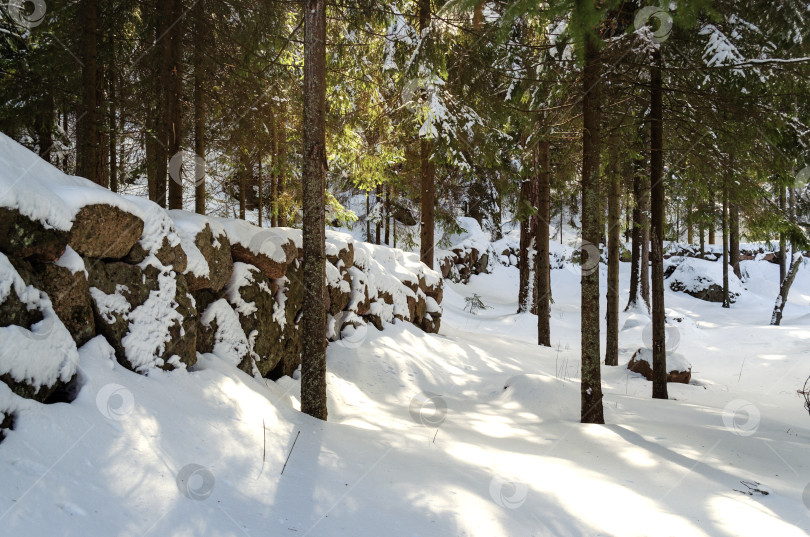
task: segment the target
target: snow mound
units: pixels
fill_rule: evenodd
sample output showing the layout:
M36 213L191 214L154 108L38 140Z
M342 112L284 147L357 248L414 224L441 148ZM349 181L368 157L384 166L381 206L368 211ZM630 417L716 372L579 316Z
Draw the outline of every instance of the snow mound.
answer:
M677 371L679 372L691 370L692 365L684 355L673 352L667 352L667 372ZM638 350L634 357L635 361L646 361L652 369L652 349L645 347Z
M674 291L680 291L700 299L712 302L722 302L723 279L722 264L706 260L694 258L672 258L667 264L668 281L670 288ZM729 266L729 288L730 300L733 302L741 295L745 288Z
M506 381L503 392L498 398L498 402L505 410L516 411L524 411L542 416L542 421L553 420L571 420L579 418L579 384L545 375L526 374L512 377Z

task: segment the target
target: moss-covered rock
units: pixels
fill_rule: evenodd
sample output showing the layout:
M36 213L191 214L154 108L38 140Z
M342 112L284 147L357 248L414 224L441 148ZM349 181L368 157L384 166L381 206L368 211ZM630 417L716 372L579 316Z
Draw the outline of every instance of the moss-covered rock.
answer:
M12 256L46 262L58 260L63 254L70 236L68 232L46 227L38 221L34 221L23 215L16 209L0 207L0 251Z

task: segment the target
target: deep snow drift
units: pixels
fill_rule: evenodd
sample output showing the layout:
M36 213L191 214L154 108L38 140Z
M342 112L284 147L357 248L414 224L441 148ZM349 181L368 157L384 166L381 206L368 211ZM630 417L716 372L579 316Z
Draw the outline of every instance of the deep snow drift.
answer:
M197 536L289 535L362 536L479 536L590 535L802 536L810 532L809 418L796 392L810 373L810 277L799 273L781 327L768 327L779 267L767 262L743 262L749 275L745 290L730 310L667 289L668 312L681 335L677 350L693 365L692 385L669 384L671 401L650 400L651 384L625 367L632 353L643 345L644 314L621 314L621 366L602 368L607 426L579 425L579 278L574 267L553 271L552 349L534 346L536 318L529 314L516 315L517 269L497 266L491 275L473 276L469 285L447 284L440 335L428 335L403 322L361 337L330 344L328 355L329 423L318 422L296 412L299 382L286 376L276 383L252 378L213 355L203 355L191 371L131 373L116 363L108 345L99 337L81 348L78 365L83 387L73 403L44 405L17 398L0 382L0 406L17 407L17 424L0 446L0 534L18 536ZM464 311L465 297L477 292L490 308L474 316ZM622 264L622 296L626 299L627 264Z

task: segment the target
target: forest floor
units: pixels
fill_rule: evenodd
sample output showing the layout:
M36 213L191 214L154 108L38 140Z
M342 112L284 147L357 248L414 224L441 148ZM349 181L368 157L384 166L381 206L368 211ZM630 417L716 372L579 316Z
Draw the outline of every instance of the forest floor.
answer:
M133 374L115 363L101 337L81 349L82 390L71 404L27 404L0 450L0 534L18 537L47 535L118 536L542 536L801 536L810 534L810 419L798 394L810 370L810 276L799 274L781 327L768 326L777 288L778 266L763 262L743 262L750 275L746 291L730 310L667 290L668 314L679 321L679 351L693 364L692 384L669 384L670 401L651 400L651 384L625 368L633 352L641 346L645 315L621 313L620 366L602 368L606 425L579 425L579 278L576 268L553 270L552 349L535 345L536 316L516 312L517 269L501 267L464 285L446 284L441 334L430 336L405 323L369 331L363 340L330 344L328 355L329 423L319 422L296 412L299 382L286 377L277 383L256 380L207 354L191 372ZM477 292L490 308L473 315L464 310L464 298ZM628 266L622 263L622 282L626 282Z

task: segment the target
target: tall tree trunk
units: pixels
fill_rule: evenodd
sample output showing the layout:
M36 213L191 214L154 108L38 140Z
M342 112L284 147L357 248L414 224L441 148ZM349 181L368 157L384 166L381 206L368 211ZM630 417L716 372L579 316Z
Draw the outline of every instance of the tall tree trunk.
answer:
M621 184L617 154L611 171L608 198L608 271L606 317L606 343L605 364L611 366L618 366L619 330L619 265L621 230L621 217L620 208Z
M530 293L536 294L536 288L531 281L531 276L534 271L531 262L537 250L537 245L532 242L536 242L538 214L534 214L523 219L520 224L519 255L519 280L518 313L530 310L536 312L536 308L531 307ZM520 203L524 206L528 206L534 208L538 208L538 187L541 171L540 154L541 150L539 146L532 149L534 169L532 174L521 181L520 192Z
M114 192L118 192L118 168L117 145L117 114L116 83L114 69L111 65L108 76L108 91L109 99L108 119L109 165L109 188Z
M631 221L632 215L632 209L630 203L626 203L624 207L625 226L624 233L624 239L625 243L630 242L631 238L632 225Z
M237 175L237 178L239 190L239 219L246 220L247 190L249 183L249 173L248 168L250 159L243 148L240 152Z
M776 301L770 325L778 326L781 322L784 308L788 298L788 294L803 260L803 256L799 253L793 255L794 257L789 272L783 280L780 286L780 291Z
M715 192L715 188L713 184L709 184L709 210L708 217L709 215L708 232L708 242L711 247L716 243L716 233L715 226L716 220L715 216L716 211Z
M660 48L657 48L653 54L653 62L650 73L651 91L650 117L651 127L650 177L651 183L652 301L653 349L653 381L652 398L668 399L665 335L665 318L663 266L664 206L665 190L663 180L663 106L662 61Z
M80 5L81 33L82 82L81 99L77 117L77 154L76 175L86 178L98 184L102 184L103 179L100 175L101 165L101 159L99 143L99 120L100 116L98 87L99 81L99 66L97 50L98 36L98 0L82 0Z
M170 85L168 93L169 101L168 108L170 112L170 129L168 133L170 157L176 155L181 152L182 134L182 40L184 21L182 0L164 0L172 4L172 19L173 23L170 28L169 33L165 38L170 45ZM183 209L183 178L181 171L169 184L169 209Z
M303 147L303 189L302 196L304 220L303 225L303 286L307 291L304 295L302 309L302 338L301 412L323 420L327 420L326 379L326 353L325 260L325 181L327 162L325 143L326 85L326 0L306 0L305 9L304 74Z
M278 225L277 214L277 195L278 159L279 145L278 138L277 117L272 105L270 108L270 134L271 138L270 149L271 154L270 195L270 219L271 227L275 227Z
M731 202L729 206L729 222L730 228L729 232L730 244L729 249L730 263L736 276L741 279L742 277L740 262L740 230L739 226L740 222L739 207L737 203Z
M384 241L386 245L390 245L390 223L391 225L390 206L391 193L392 187L390 183L386 185L385 194L385 232Z
M277 115L278 119L277 132L278 156L277 195L276 194L277 206L277 218L276 225L283 227L287 226L287 212L282 202L284 193L286 188L287 160L287 151L286 122L284 103L283 102Z
M372 242L371 233L371 217L370 210L371 212L370 203L370 190L366 190L366 242L370 243Z
M640 286L641 296L649 312L651 304L650 293L650 254L651 234L650 207L651 201L650 176L646 172L646 161L645 164L641 182L642 191L641 202L641 233ZM642 153L647 152L646 133L642 138Z
M690 219L687 222L687 244L693 244L694 238L694 227L691 218L692 211L688 210L686 218Z
M257 160L258 162L258 171L257 184L258 198L257 202L258 206L258 226L261 227L263 226L263 212L264 208L263 199L263 184L264 180L263 175L262 156L260 154Z
M382 222L378 219L376 223L375 230L375 244L380 246L381 236L381 226ZM375 188L375 207L378 207L379 205L382 194L382 185L378 184Z
M51 150L53 146L53 130L55 109L53 97L49 95L45 98L36 122L36 134L38 150L38 155L44 160L50 163L56 164L51 157Z
M420 260L430 268L433 269L434 245L435 210L435 168L432 158L434 142L425 138L419 138L420 171L420 200L421 208L420 243ZM430 25L431 17L431 0L418 0L418 8L419 30L422 36Z
M641 296L639 287L641 270L641 244L643 235L642 232L642 186L644 171L643 159L635 159L633 165L633 177L632 181L633 189L633 194L635 202L632 211L631 256L630 289L628 303L624 311L628 311L636 307Z
M779 249L780 247L779 256L780 278L780 283L784 281L787 273L787 249L786 236L783 232L779 232ZM779 204L780 212L784 214L786 207L786 196L785 187L780 184L779 187Z
M157 164L158 142L155 136L156 129L154 128L158 122L157 118L146 120L149 126L148 130L144 135L144 147L146 163L145 164L147 177L148 197L153 203L157 198Z
M202 49L205 45L207 35L205 18L205 0L197 0L193 7L195 28L193 53L194 71L194 140L195 162L195 213L206 215L205 140L205 122L206 114L204 88L206 77L205 61Z
M157 48L160 52L159 63L160 67L158 99L159 105L155 112L158 116L156 156L156 197L154 201L161 207L167 207L167 170L169 155L168 151L169 135L172 126L171 121L170 96L172 60L171 45L171 40L169 36L169 25L172 20L173 0L157 1Z
M535 237L536 252L535 257L535 281L536 311L538 319L538 344L547 347L551 347L550 318L550 299L551 295L550 278L549 235L550 213L550 177L551 173L550 154L550 142L546 140L540 140L538 149L539 153L538 166L538 209L535 227L536 232Z
M729 273L728 269L729 265L729 203L728 182L726 176L723 176L722 197L722 216L721 220L722 228L722 259L723 265L722 269L723 285L723 299L722 308L730 308L729 287Z
M600 166L600 93L601 61L599 47L595 37L590 37L585 44L585 64L583 68L583 147L582 170L582 248L580 253L582 266L581 289L581 423L604 423L600 362L600 323L599 274L598 259L595 269L585 260L592 261L589 256L598 255L598 247L601 230L599 214L600 200L599 182Z

